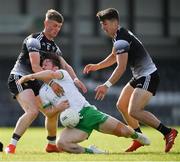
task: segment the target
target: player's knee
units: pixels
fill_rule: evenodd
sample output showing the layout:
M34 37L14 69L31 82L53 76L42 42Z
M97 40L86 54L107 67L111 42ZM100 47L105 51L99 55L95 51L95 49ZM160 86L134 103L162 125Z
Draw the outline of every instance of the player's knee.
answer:
M56 145L58 149L64 149L62 150L67 151L68 149L67 150L68 146L68 142L64 139L60 138L58 138L56 142Z
M137 111L133 109L129 109L128 112L129 115L135 118L137 117L137 113L139 113Z
M37 109L32 109L27 112L29 115L30 116L33 118L36 118L38 116L39 112Z
M122 123L118 123L113 133L115 135L119 137L123 136L124 137L128 137L129 135L129 130L127 126Z
M60 147L63 148L63 142L59 137L56 141L56 145L58 149Z
M121 103L123 102L117 102L116 105L117 109L121 112L123 113L127 113L127 107L125 106L123 106L125 105Z

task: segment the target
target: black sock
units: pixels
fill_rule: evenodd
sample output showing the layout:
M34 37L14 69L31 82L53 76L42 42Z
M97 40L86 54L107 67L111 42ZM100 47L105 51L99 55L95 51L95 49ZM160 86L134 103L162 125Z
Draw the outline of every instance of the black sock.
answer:
M47 139L50 141L55 141L56 140L56 136L47 136Z
M136 132L142 133L142 132L139 126L138 128L134 129Z
M157 130L163 134L164 136L168 134L168 132L169 134L171 130L172 129L165 126L161 123L160 123L157 129Z
M22 137L20 135L13 133L13 134L12 138L18 141L20 141L18 140Z

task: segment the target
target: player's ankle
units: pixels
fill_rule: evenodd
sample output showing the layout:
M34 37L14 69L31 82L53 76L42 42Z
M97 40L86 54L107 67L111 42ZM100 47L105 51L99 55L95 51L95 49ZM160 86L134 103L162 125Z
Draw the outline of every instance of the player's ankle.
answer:
M84 148L84 153L91 154L93 154L93 150L92 150L88 148Z

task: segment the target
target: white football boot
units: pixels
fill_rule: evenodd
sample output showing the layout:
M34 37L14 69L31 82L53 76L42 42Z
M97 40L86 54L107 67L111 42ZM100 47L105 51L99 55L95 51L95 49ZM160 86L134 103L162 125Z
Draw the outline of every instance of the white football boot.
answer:
M94 154L108 154L108 152L100 149L98 148L94 145L90 145L88 148L92 150Z
M141 144L146 145L150 145L151 142L150 141L146 136L141 133L135 132L138 134L138 138L136 140L140 142Z

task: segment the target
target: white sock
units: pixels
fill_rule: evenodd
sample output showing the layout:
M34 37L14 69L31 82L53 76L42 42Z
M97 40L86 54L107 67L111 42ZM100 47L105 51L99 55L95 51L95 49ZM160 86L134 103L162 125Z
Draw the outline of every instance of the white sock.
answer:
M16 146L18 141L15 139L11 138L11 142L10 143Z
M52 141L48 140L48 144L56 145L56 140Z

